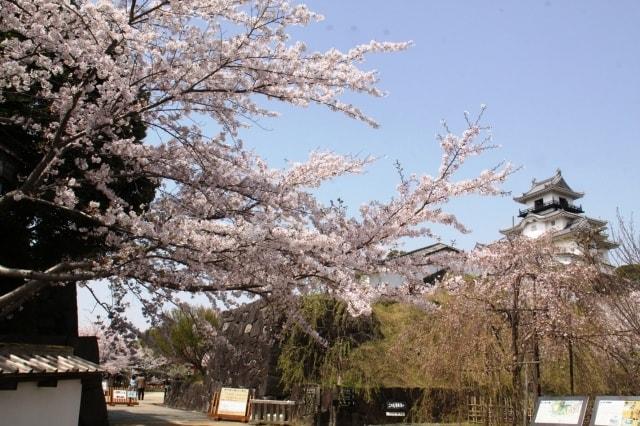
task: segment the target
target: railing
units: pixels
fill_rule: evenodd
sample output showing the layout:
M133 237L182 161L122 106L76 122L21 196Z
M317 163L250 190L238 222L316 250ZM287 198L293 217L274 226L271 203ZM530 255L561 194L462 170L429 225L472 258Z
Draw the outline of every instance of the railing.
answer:
M553 199L550 201L545 203L537 204L530 208L522 210L519 210L519 215L517 216L524 218L530 213L537 213L544 210L551 208L557 208L562 209L569 212L574 213L580 214L584 212L581 205L579 206L574 205L567 202L562 202L559 200Z
M295 401L264 400L254 399L250 401L251 406L250 411L250 423L255 424L284 425L291 425L293 421L297 418L297 405Z

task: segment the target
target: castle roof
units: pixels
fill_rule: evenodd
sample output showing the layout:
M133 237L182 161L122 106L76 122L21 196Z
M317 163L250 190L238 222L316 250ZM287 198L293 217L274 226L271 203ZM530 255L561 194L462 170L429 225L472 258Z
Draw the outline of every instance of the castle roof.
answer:
M577 230L579 226L583 226L587 224L594 228L598 228L598 229L606 227L607 222L602 220L586 217L579 214L573 213L563 210L557 210L544 214L529 213L526 218L521 221L516 225L512 227L498 231L504 235L508 235L516 232L520 233L528 223L537 222L545 222L560 217L565 217L572 219L564 229L554 232L554 236Z
M452 252L459 253L460 250L452 246L439 242L408 252L396 257L418 254L429 256L441 252Z
M562 176L561 170L558 169L555 175L549 178L539 181L533 179L532 184L530 189L519 197L514 197L515 202L524 203L545 193L553 191L565 195L573 200L578 199L584 196L584 193L575 191L568 185Z

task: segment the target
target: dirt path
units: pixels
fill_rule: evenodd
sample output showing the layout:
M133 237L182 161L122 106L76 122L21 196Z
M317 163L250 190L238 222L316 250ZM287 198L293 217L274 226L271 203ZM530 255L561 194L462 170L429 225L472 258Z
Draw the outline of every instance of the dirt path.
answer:
M212 421L204 413L191 411L187 411L169 408L162 405L163 397L163 392L150 392L145 395L145 401L140 401L140 405L130 407L122 405L118 405L114 407L108 406L109 422L111 426L145 426L149 425L158 426L184 425L188 426L231 425L238 426L243 423L231 422Z

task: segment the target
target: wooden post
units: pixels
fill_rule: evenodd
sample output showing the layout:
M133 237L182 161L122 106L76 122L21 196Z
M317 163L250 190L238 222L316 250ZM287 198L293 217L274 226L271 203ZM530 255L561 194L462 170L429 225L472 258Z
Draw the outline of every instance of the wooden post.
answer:
M570 386L570 395L574 396L574 354L572 340L570 337L568 342L569 360L569 364Z

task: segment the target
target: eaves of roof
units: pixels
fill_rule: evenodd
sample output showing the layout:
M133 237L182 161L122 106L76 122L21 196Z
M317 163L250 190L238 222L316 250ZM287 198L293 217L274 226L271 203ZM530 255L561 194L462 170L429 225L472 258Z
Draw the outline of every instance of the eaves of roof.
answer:
M99 365L64 351L57 351L50 346L46 347L43 351L43 345L2 345L0 348L0 378L39 375L53 376L60 375L78 375L99 373L103 371Z
M568 196L575 200L583 197L585 192L578 192L565 188L561 186L554 185L550 185L533 191L529 191L525 193L518 197L514 197L513 200L520 203L525 203L529 200L537 197L544 193L552 191L560 193Z
M565 210L556 210L546 214L533 213L529 213L526 218L522 219L518 224L512 227L500 230L498 231L504 235L507 235L522 229L526 224L537 221L548 220L555 217L560 216L568 217L574 219L580 219L585 218L579 214L569 212ZM606 225L606 222L603 223Z

